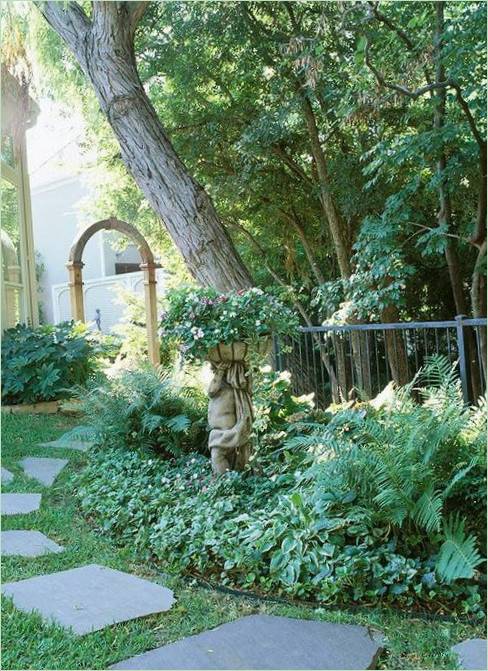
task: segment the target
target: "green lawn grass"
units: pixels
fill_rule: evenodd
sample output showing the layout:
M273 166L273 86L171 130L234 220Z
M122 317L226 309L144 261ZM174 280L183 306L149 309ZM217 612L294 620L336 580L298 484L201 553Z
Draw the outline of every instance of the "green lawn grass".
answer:
M16 475L11 485L2 486L3 491L22 491L43 492L41 511L23 516L2 517L3 529L37 529L66 548L64 552L39 558L8 557L2 560L2 581L7 582L93 563L129 572L165 585L174 590L177 601L169 612L118 625L81 637L76 637L60 627L45 624L36 614L27 615L16 610L9 599L4 599L2 606L2 669L104 669L119 660L252 613L264 613L367 625L382 630L386 637L385 651L379 662L379 667L389 669L453 669L457 666L449 648L462 639L485 636L485 625L473 626L461 623L424 621L420 618L406 618L398 614L372 610L353 615L345 612L263 603L210 591L189 582L183 576L163 574L165 567L158 567L136 555L131 549L118 547L96 527L95 523L82 517L77 504L72 475L84 465L88 455L75 450L36 447L38 443L53 440L74 425L73 420L62 416L2 415L2 464ZM69 457L69 463L51 488L46 488L25 477L17 462L25 456L46 456Z

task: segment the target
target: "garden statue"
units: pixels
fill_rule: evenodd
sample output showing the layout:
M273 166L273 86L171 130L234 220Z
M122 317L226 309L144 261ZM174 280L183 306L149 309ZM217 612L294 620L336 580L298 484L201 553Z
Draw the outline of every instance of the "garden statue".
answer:
M245 343L234 343L230 345L220 345L210 351L208 357L212 367L213 377L208 390L209 401L208 412L208 419L210 430L209 439L212 467L215 474L221 474L229 470L242 470L248 462L250 454L250 440L253 418L250 373L245 361L248 347Z
M209 288L188 287L169 292L167 296L168 311L161 316L162 336L178 344L183 357L188 362L211 362L213 377L208 390L209 402L208 408L209 440L212 468L216 476L231 470L242 471L250 460L253 417L251 371L270 353L271 334L291 336L298 330L298 317L279 298L256 287L219 294L216 290Z

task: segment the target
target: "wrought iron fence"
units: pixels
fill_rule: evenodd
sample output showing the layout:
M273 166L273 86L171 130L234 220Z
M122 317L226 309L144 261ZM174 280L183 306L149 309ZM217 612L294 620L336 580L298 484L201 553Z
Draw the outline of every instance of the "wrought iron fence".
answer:
M406 384L423 365L427 357L433 354L443 355L456 364L462 386L463 394L466 403L472 402L486 391L486 319L470 319L459 316L450 321L438 321L368 324L328 325L301 328L298 336L274 340L273 361L276 370L291 370L293 390L298 395L313 393L317 407L325 407L333 401L337 402L360 396L371 398L377 394L392 380L398 384Z

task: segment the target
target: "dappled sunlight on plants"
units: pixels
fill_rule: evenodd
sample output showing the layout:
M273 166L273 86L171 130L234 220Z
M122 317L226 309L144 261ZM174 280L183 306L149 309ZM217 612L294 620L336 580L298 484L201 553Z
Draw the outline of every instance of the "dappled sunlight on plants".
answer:
M134 544L143 554L180 570L195 572L225 584L277 595L287 595L330 603L397 603L406 608L481 615L482 588L480 553L485 540L485 525L481 515L485 501L485 404L466 409L449 363L435 358L409 387L394 391L395 402L376 410L369 402L323 412L314 409L310 399L293 397L288 377L264 369L256 380L255 454L247 471L212 478L208 457L194 452L189 425L182 427L181 443L189 452L173 460L170 449L151 444L145 419L134 436L129 431L107 439L100 433L100 446L77 484L83 510L121 543ZM168 424L172 400L160 394L158 410Z

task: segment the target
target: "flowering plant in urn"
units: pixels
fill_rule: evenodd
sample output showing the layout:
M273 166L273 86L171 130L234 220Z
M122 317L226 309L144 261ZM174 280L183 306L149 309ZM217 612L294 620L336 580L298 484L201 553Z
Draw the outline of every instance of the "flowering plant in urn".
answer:
M298 329L298 317L279 298L258 288L233 291L222 295L210 288L186 288L171 292L168 296L168 312L162 315L162 335L178 342L185 357L189 361L206 360L211 363L213 378L208 390L209 398L208 418L210 427L209 444L214 472L219 474L229 470L242 470L248 461L250 454L250 439L253 417L251 392L252 387L248 363L249 353L267 352L271 333L291 335Z
M256 346L263 336L268 336L272 333L292 335L298 329L298 319L295 313L289 308L275 295L255 287L245 290L232 291L222 294L213 289L192 287L172 291L168 294L167 301L168 311L161 316L162 336L178 341L187 361L207 360L209 351L221 344L228 345L242 341L251 347Z

